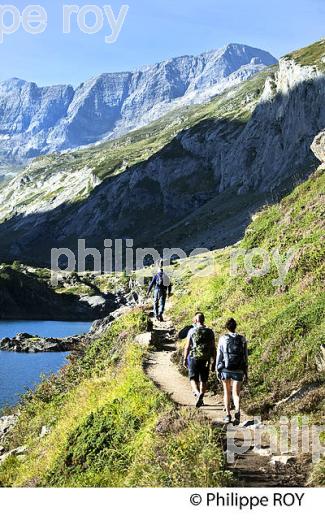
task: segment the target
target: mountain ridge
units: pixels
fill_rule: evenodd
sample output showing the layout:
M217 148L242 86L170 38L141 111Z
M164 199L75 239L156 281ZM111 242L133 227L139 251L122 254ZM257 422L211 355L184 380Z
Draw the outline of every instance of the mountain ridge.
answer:
M240 44L229 44L223 48L193 56L186 56L173 58L134 71L108 72L90 78L75 88L70 85L39 86L35 83L15 78L0 83L0 113L2 117L0 124L0 159L22 161L46 153L76 148L121 135L151 122L172 109L175 102L179 106L207 100L228 86L237 84L258 72L268 65L274 64L278 61L265 51Z
M266 55L270 56L274 61L279 61L267 51L248 45L234 42L230 42L222 47L204 51L198 54L184 54L179 56L167 58L160 61L157 61L140 66L128 69L124 69L107 72L103 72L99 74L95 74L86 79L74 87L72 83L56 82L58 83L39 85L35 82L31 81L15 76L1 80L0 84L13 81L17 81L25 83L33 83L39 87L37 88L47 88L55 86L71 86L76 90L81 85L88 81L90 81L103 75L110 75L130 73L143 72L158 65L161 65L185 58L196 58L220 53L221 54L231 48L242 47L249 48L255 51L261 52Z

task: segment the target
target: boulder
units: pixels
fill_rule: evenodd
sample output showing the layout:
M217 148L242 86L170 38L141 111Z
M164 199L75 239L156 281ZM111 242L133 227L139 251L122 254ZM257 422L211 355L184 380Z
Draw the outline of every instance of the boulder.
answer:
M117 309L117 310L111 313L111 315L114 319L118 319L119 318L125 314L126 314L131 311L129 306L124 306Z
M43 438L49 434L51 430L50 429L48 426L44 425L43 425L41 429L41 431L39 437L42 438Z
M254 453L260 456L265 457L270 457L272 454L272 450L269 448L254 447L253 450Z
M291 455L285 454L287 455L276 455L272 456L271 461L270 459L270 464L274 465L279 464L288 465L286 464L291 463L295 461L295 457L294 457Z
M8 457L13 456L14 456L20 459L26 458L25 457L25 455L27 451L27 447L25 446L20 446L6 453L5 453L1 456L0 457L0 466Z
M316 362L317 370L320 372L324 372L325 370L325 344L322 344L318 353L316 356Z
M93 335L98 336L105 332L113 321L114 321L114 317L110 313L108 316L102 319L94 321L90 330L90 334Z
M102 296L96 295L98 296L84 296L80 298L81 303L82 302L86 302L91 308L104 307L105 307L106 303L106 301L104 297Z
M0 417L0 440L4 438L7 433L14 427L18 419L18 415L8 415L10 416L6 416Z
M152 334L151 332L147 332L142 334L137 335L135 339L138 344L144 347L149 347L152 343Z
M262 426L262 425L261 421L257 418L252 418L254 419L250 419L243 422L242 426L243 428L252 429L256 429Z

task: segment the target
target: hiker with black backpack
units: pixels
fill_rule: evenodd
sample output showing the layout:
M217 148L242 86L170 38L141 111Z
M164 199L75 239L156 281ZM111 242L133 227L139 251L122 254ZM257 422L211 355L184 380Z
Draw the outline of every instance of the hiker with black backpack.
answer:
M218 345L216 367L219 380L222 382L224 391L224 400L226 415L224 420L225 424L230 424L232 420L231 415L231 386L233 400L235 407L235 418L233 424L237 426L240 422L240 394L243 381L247 380L248 362L248 357L247 342L245 337L236 333L237 325L235 319L231 318L226 323L225 327L228 332L220 337Z
M194 395L196 399L196 407L198 408L204 405L204 397L207 387L210 369L210 363L213 371L215 370L216 362L216 352L215 337L212 329L205 326L205 318L203 313L197 313L194 318L194 326L189 330L184 351L184 357L183 361L184 365L188 370L189 377Z
M159 321L164 321L163 318L167 296L169 297L171 293L171 288L172 288L170 280L168 276L164 271L162 263L161 262L158 274L154 275L147 292L147 297L149 296L153 288L154 290L154 317Z

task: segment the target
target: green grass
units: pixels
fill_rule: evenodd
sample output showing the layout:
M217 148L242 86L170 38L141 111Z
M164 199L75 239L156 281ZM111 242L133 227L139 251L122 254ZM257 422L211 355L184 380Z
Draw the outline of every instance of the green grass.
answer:
M325 38L316 43L287 55L288 58L293 59L302 66L312 66L316 67L319 71L325 72Z
M318 386L314 393L318 395L318 400L311 400L309 395L286 408L287 413L312 413L318 421L324 409L324 374L316 370L316 358L325 339L325 295L323 290L325 249L324 244L324 214L323 209L325 186L323 173L318 171L312 178L300 186L280 203L261 211L249 227L243 240L236 246L211 254L214 264L214 275L205 277L201 259L195 274L191 273L191 260L175 268L174 276L180 275L175 287L177 297L173 310L174 318L179 327L191 323L192 315L199 309L206 313L208 322L213 325L217 333L222 333L226 318L234 315L238 321L240 330L248 337L250 349L250 382L244 405L250 413L273 413L274 404L290 394L292 390L314 381ZM282 286L274 286L273 280L277 279L277 271L273 260L269 275L261 277L249 277L243 266L243 258L239 259L237 276L230 276L230 255L238 248L249 251L256 246L270 252L277 247L282 255L294 246L296 253L290 270Z
M273 421L280 415L307 415L312 423L322 424L325 407L325 373L317 368L317 359L325 342L325 294L324 290L325 270L324 212L325 170L320 168L310 179L298 187L278 204L263 209L255 216L242 241L232 247L204 255L195 262L189 259L174 266L175 294L172 312L179 329L191 323L193 315L199 310L206 314L207 323L212 326L218 335L223 333L225 320L233 315L236 319L241 333L245 334L249 342L249 382L244 394L244 407L248 413L258 415ZM262 277L249 277L244 268L243 259L239 259L237 276L230 275L230 257L239 248L250 252L253 248L262 248L269 252L278 249L282 257L293 246L296 252L291 267L286 278L281 286L274 286L273 281L278 275L272 260L270 273ZM312 384L312 388L301 398L276 408L276 403L285 398L293 391ZM325 485L325 463L323 459L314 469L310 484ZM213 266L213 274L205 275L204 265L211 269L211 261ZM178 357L179 361L183 346L181 342Z
M225 471L219 434L195 413L177 410L164 394L159 391L145 375L142 368L143 358L148 351L134 342L134 336L145 329L146 319L142 311L134 311L115 322L105 335L86 349L83 357L72 359L69 365L57 375L43 381L36 391L27 395L20 406L20 417L17 425L6 442L6 449L24 444L28 447L27 459L21 460L10 456L0 467L0 486L109 487L221 486L230 482L230 475ZM39 434L44 424L51 428L51 433L40 441Z

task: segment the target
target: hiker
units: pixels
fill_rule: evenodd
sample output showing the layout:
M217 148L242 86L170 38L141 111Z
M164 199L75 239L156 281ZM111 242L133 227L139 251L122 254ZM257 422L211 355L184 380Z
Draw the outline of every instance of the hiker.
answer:
M189 377L194 395L197 399L196 406L198 408L204 405L204 397L207 387L211 360L212 362L211 370L215 371L216 357L216 351L215 338L212 329L205 326L205 318L203 313L199 312L195 316L193 321L194 325L188 332L184 353L183 363L188 370Z
M235 416L234 425L240 424L240 394L243 381L247 380L248 360L247 342L245 337L236 333L237 324L234 318L227 319L225 327L228 332L220 337L218 347L216 366L218 378L223 384L224 396L224 400L226 415L224 420L225 424L230 424L232 420L231 415L231 386L232 388L232 395L235 408Z
M168 276L164 271L162 263L160 267L158 272L153 278L149 286L147 293L147 297L149 296L153 288L154 290L154 314L155 318L162 322L165 308L166 300L167 296L169 297L171 293L171 284L170 280Z

